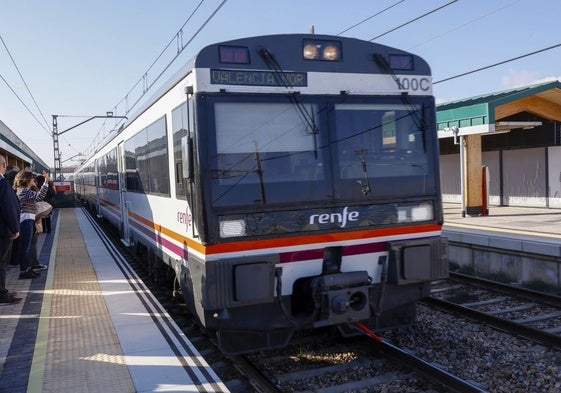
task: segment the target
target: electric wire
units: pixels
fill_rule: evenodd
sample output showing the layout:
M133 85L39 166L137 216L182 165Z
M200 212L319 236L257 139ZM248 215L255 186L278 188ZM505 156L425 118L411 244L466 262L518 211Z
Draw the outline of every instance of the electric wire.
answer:
M415 18L396 27L371 39L369 40L370 42L375 40L386 35L403 27L427 16L448 6L458 1L459 0L453 0L448 3L443 5L428 12Z
M34 118L44 131L45 131L51 136L50 130L49 132L48 129L43 128L44 126L41 122L31 110L25 103L17 93L3 76L0 73L0 78L7 86L12 92L20 102L33 118Z
M152 82L147 88L146 90L129 109L129 111L137 105L139 101L143 98L144 95L159 79L169 68L177 58L183 51L194 39L210 21L217 13L228 0L223 0L215 10L205 21L201 26L192 36L188 42L184 45L182 47L168 64Z
M115 106L115 108L117 107L128 99L128 97L140 83L144 81L148 73L165 52L179 35L183 35L182 34L183 29L195 14L198 10L205 0L201 0L182 26L160 53L157 57L143 74L142 76L133 86L126 94Z
M0 34L0 39L13 64L28 92L36 107L45 123L46 124L48 130L49 126L49 125L35 98L33 94L31 93L30 89L23 76L19 68L7 46L2 36Z
M518 56L512 58L479 68L459 74L446 78L433 82L433 85L445 82L465 76L485 70L514 61L537 54L541 53L560 47L561 43L554 45L541 49L531 52Z
M201 0L185 21L178 31L162 50L160 53L148 68L143 74L141 78L137 81L124 97L114 107L114 112L118 112L117 111L118 106L124 102L128 102L128 97L141 82L145 82L147 77L148 72L152 69L172 44L174 41L178 40L183 37L183 29L196 13L203 4L205 0ZM105 139L112 131L114 131L123 120L118 121L110 132L102 138L100 135L103 130L104 130L107 123L108 119L105 119L89 147L92 148L95 143L96 138L99 138L101 140ZM127 114L132 107L125 109L124 113ZM140 98L142 98L148 89L144 88L144 91Z
M125 109L125 114L127 114L137 105L147 92L169 68L186 47L191 43L222 7L226 2L228 0L223 0L197 31L192 36L188 42L180 47L174 57L160 73L151 83L152 84L143 87L144 92L138 98L131 106ZM156 59L143 74L143 75L129 91L122 100L115 105L115 109L124 102L128 102L128 97L141 82L146 83L148 73L174 41L183 36L183 29L205 0L201 0L195 9L188 18L187 20L164 48ZM406 0L400 0L381 11L357 23L338 34L339 35L355 27L396 6L405 1ZM459 0L453 0L453 1L430 12L415 19L416 20L451 4ZM121 120L116 125L114 129L125 120ZM94 139L98 137L101 131L101 129ZM93 146L89 148L93 150ZM411 21L402 26L412 22ZM396 28L390 31L396 30Z
M36 100L24 78L14 58L8 48L2 36L0 34L0 39L13 64L28 92L32 100L40 114L44 122L44 124L37 117L33 112L2 75L0 77L3 81L16 97L27 111L33 118L37 122L41 129L47 133L52 138L52 133L50 129L47 121ZM71 146L67 139L63 137L64 141L70 146Z
M148 87L149 90L154 84L163 74L171 65L188 45L194 40L203 29L214 17L227 1L228 0L223 0L215 10L205 21L199 28L192 36L187 43L182 46L178 51L176 55L164 69Z
M119 103L113 107L115 113L117 112L117 108L140 83L145 80L145 78L148 73L156 64L168 49L174 41L178 41L183 38L183 29L195 14L205 1L206 0L201 0L187 19L164 48L144 73L141 78L131 89ZM106 124L109 119L104 119L99 130L96 135L96 139L105 128ZM109 133L115 129L119 123L118 121L113 129Z
M446 82L455 79L485 70L514 61L550 50L554 49L561 46L561 44L557 44L525 54L496 63L482 67L456 75L433 82L435 84ZM451 32L462 28L481 19L500 11L511 6L520 1L521 0L515 0L507 4L477 18L471 20L457 27L417 45L418 46L441 37ZM372 41L399 29L422 18L448 6L458 1L459 0L454 0L398 26L369 40ZM393 4L381 11L366 18L337 34L340 35L350 30L392 8L406 0L402 0Z
M169 68L184 50L198 35L203 29L215 16L228 0L223 0L197 30L185 44L181 43L180 47L178 46L176 54L150 84L143 86L143 92L132 105L125 108L124 113L127 114L140 102L145 95L162 76ZM122 100L117 103L113 108L117 108L124 103L128 103L129 96L142 81L146 84L148 73L174 41L180 38L183 38L183 30L205 0L201 0L193 12L189 16L187 20L164 48L156 59L144 73L141 78L129 91ZM96 139L99 135L101 131L94 137L94 141L90 146L91 151L95 150L93 145ZM112 131L126 120L122 119L116 123L116 124Z
M45 123L46 127L43 126L40 121L31 111L28 106L24 104L22 99L17 95L12 87L7 82L3 76L2 79L10 89L16 96L21 103L23 104L27 111L31 113L33 117L41 126L45 130L50 133L49 131L49 126L47 121L36 100L24 78L21 72L4 39L0 33L0 40L2 43L16 70L36 107Z
M401 0L397 2L374 14L364 19L359 22L340 32L335 35L339 36L356 27L381 14L396 6L405 1L406 0Z
M458 26L444 32L440 34L434 36L425 41L419 43L415 45L408 48L410 50L423 45L427 43L438 39L450 33L463 28L469 25L487 17L505 9L521 1L519 0L515 0L507 4L493 10L476 18L470 20Z
M169 48L173 42L183 38L183 29L200 7L205 0L201 0L186 21L146 71L143 76L126 95L115 107L116 108L124 102L132 92L141 82L146 81L147 74ZM442 83L504 64L559 47L561 44L551 46L490 65L433 82L433 84ZM182 51L186 48L215 15L227 0L224 0L184 46L182 43L177 53L155 80L151 83L145 91L142 96L149 90L177 58ZM372 41L433 13L458 1L454 0L413 19L369 40ZM358 26L405 1L401 0L359 22L337 34L340 35ZM4 78L0 75L2 79L10 89L39 124L42 124L39 120L25 104ZM474 20L468 23L458 27L459 28L482 18L501 9L505 8L520 0L516 0L508 5ZM125 112L128 113L141 100L139 99ZM34 98L32 97L45 122L46 121ZM443 35L441 35L432 39L435 39ZM26 84L29 94L29 89ZM2 41L6 48L4 41Z

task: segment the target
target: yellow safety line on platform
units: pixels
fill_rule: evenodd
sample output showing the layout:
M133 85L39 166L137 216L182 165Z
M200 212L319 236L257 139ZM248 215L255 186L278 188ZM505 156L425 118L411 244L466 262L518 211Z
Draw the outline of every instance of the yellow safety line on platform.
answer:
M561 235L555 234L547 234L539 232L527 231L513 229L493 227L476 226L472 225L446 222L443 227L456 227L475 230L476 231L487 231L501 233L506 233L519 235L539 237L549 239L561 239Z
M27 393L36 393L42 391L43 384L47 350L50 319L54 280L56 254L58 243L58 237L60 225L60 214L59 214L53 240L49 261L41 311L38 324L37 335L35 343L33 358L30 371L27 389Z

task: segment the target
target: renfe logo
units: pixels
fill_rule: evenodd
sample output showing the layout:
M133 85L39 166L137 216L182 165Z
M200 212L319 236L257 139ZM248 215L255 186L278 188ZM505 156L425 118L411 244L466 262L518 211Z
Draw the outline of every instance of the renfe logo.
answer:
M344 228L348 221L357 221L360 215L358 211L353 211L349 212L347 207L345 207L342 213L332 213L314 214L310 216L309 223L311 225L316 223L323 224L340 223L340 228Z

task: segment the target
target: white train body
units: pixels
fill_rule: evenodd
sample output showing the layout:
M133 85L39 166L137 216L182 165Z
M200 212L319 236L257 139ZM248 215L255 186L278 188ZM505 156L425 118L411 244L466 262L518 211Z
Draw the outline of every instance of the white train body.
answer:
M336 325L345 336L355 334L351 324L359 320L377 330L408 324L415 320L415 301L426 293L431 280L447 276L446 242L441 238L442 217L434 104L429 66L421 58L393 48L347 38L310 35L278 35L235 40L206 47L125 124L123 129L84 163L75 175L76 189L81 199L118 229L124 242L141 250L154 274L164 266L173 272L188 306L208 330L216 333L219 344L226 353L241 353L284 346L296 330Z

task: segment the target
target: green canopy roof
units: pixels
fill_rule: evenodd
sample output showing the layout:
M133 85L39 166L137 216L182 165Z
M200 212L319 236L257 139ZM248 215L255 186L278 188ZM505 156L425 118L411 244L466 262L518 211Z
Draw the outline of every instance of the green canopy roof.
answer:
M533 113L547 119L561 121L561 83L557 81L544 83L483 95L437 105L437 120L438 130L448 130L456 127L465 130L464 134L491 132L495 131L495 125L498 121L516 113L525 112Z

